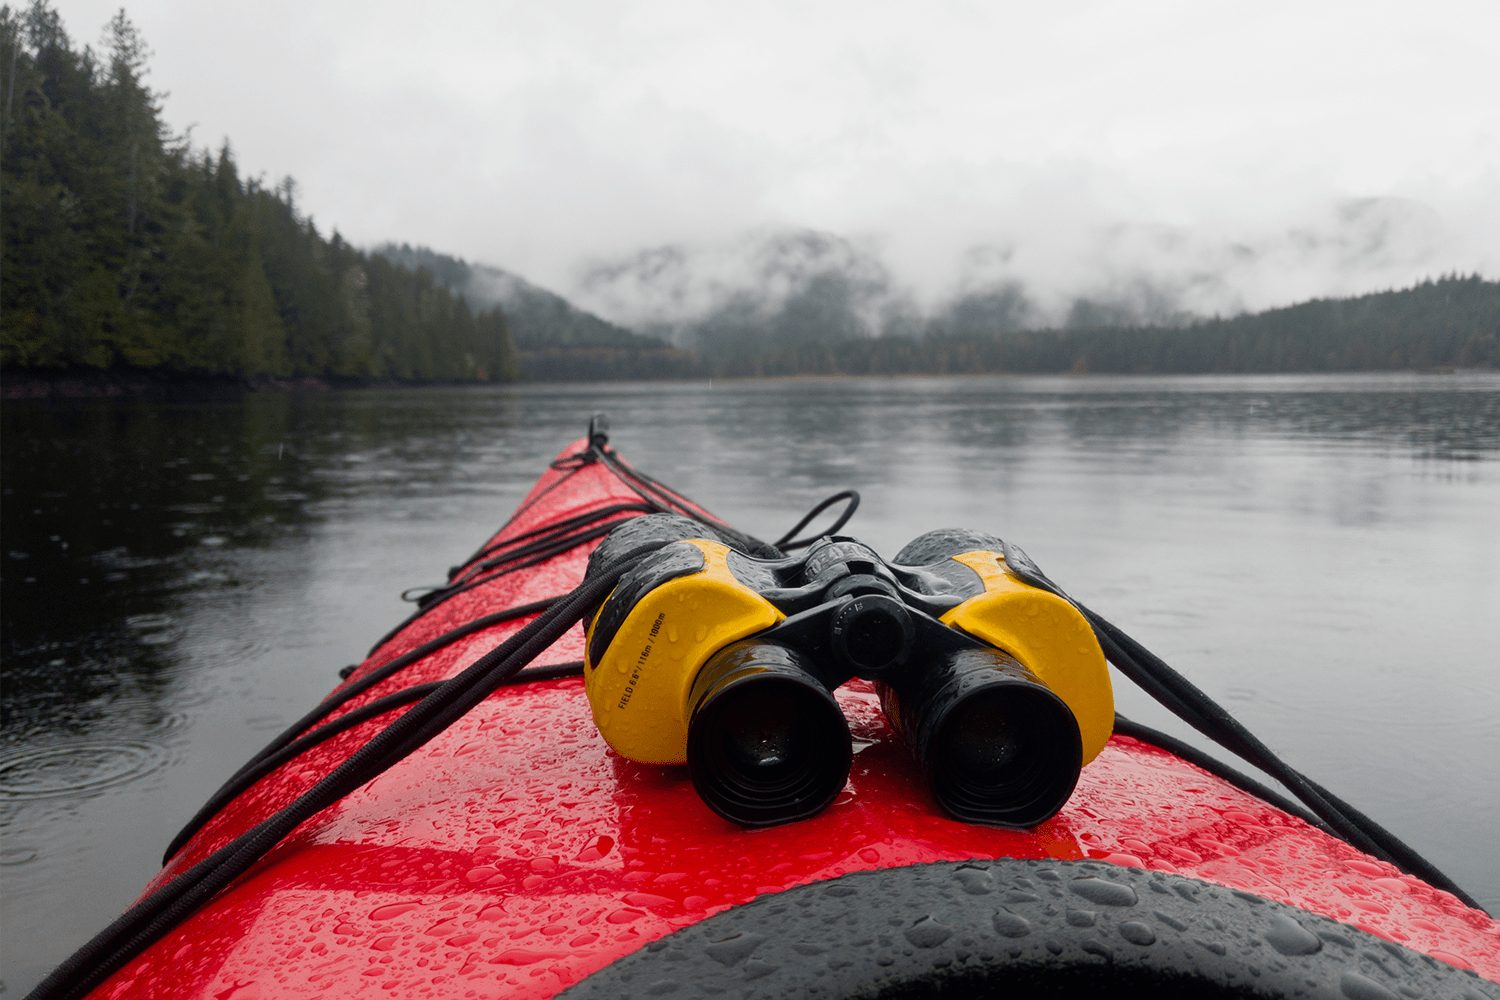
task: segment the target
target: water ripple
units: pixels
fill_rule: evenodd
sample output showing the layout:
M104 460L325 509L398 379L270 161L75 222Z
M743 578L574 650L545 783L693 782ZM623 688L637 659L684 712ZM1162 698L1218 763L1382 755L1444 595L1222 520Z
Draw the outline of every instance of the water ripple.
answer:
M17 748L0 753L0 801L22 801L84 795L138 780L170 764L170 752L162 745L141 741L82 740L73 742Z

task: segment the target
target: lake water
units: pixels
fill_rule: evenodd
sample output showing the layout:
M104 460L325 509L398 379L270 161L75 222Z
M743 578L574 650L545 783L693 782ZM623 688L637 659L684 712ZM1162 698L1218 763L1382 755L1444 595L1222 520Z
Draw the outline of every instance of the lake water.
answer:
M1350 376L811 380L251 394L213 402L7 402L3 408L4 711L0 774L3 981L20 993L128 905L154 870L171 835L238 764L321 696L407 610L398 592L432 582L502 523L546 463L603 410L620 454L752 534L775 539L818 499L849 486L865 498L848 530L888 554L935 526L973 526L1021 544L1055 580L1187 674L1289 760L1409 841L1496 913L1500 906L1500 374ZM1123 713L1186 736L1186 729L1116 676Z

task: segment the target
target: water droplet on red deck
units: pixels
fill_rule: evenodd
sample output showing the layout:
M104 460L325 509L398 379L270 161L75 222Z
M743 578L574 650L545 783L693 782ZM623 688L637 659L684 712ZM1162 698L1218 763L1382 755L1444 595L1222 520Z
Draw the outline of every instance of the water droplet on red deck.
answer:
M541 961L561 958L566 956L555 952L541 952L524 949L510 949L497 955L489 960L490 964L502 964L520 966L529 965Z
M615 843L614 838L607 836L599 836L587 847L580 853L577 860L584 862L596 861L608 855L613 848Z
M259 1000L261 993L259 985L253 982L246 984L238 984L216 994L216 1000Z
M632 922L646 915L644 911L626 908L622 908L611 913L606 917L606 921L613 924L623 924Z
M411 902L405 902L385 905L377 908L369 914L371 920L387 920L419 908L423 904Z
M1129 854L1119 853L1108 853L1100 860L1120 866L1144 869L1146 866L1143 861L1139 858Z
M654 894L637 892L628 894L624 897L625 901L633 906L648 907L674 903L674 899Z

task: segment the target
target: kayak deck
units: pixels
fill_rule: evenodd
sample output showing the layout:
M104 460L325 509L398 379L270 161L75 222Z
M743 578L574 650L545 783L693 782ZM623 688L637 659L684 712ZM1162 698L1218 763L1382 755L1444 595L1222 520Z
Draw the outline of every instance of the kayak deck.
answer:
M502 688L419 751L303 825L238 882L100 986L95 996L213 997L226 1000L295 996L428 997L547 997L657 938L760 895L857 871L972 858L1085 859L1178 873L1307 909L1500 982L1500 923L1162 749L1117 734L1083 774L1063 812L1033 831L1006 831L957 823L938 812L916 762L886 722L869 685L855 681L836 692L857 744L849 785L831 807L813 819L755 832L732 826L700 802L683 768L639 765L610 752L593 723L580 679L567 678ZM351 679L483 614L564 594L582 578L592 541L523 571L499 577L440 603L375 652ZM153 887L200 860L303 792L389 721L393 713L349 730L277 770L212 819L152 883ZM550 469L492 545L576 515L639 499L606 469ZM343 705L333 718L406 686L450 677L530 620L518 618L459 640ZM576 627L535 662L544 665L582 659L583 635Z

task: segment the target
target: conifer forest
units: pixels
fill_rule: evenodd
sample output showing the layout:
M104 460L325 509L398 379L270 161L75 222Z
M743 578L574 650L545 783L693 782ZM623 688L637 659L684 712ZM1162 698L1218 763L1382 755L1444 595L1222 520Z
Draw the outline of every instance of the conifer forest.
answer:
M298 211L291 179L272 184L242 176L227 141L215 153L197 148L163 124L159 96L144 83L148 50L123 10L108 24L99 51L73 45L57 12L39 1L26 10L0 9L4 123L0 168L3 257L0 269L0 363L13 369L128 368L259 378L299 376L400 379L501 380L519 377L515 344L499 309L476 313L425 270L404 268L352 247L335 231L326 236Z

